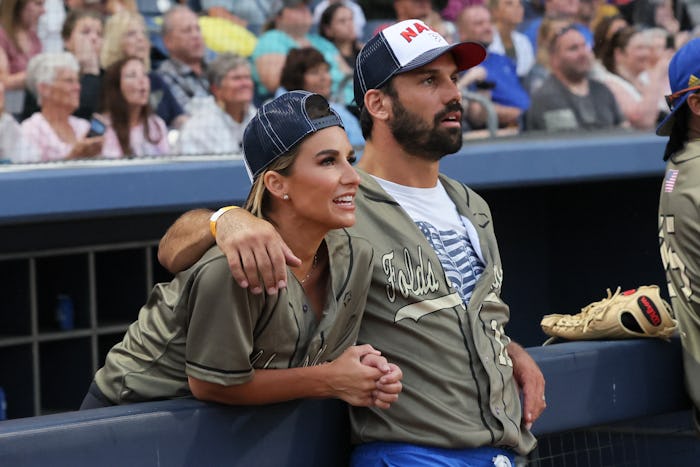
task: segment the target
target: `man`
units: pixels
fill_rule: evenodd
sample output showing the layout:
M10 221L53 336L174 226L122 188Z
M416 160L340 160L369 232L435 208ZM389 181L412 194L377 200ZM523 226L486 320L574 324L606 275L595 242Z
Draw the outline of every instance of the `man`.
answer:
M252 105L254 88L249 62L243 57L230 53L221 53L209 64L207 74L211 87L212 97L202 99L191 117L185 122L178 139L178 154L240 154L244 128L255 115L257 109Z
M666 274L671 304L679 323L683 354L686 386L691 399L695 406L694 419L697 432L700 433L700 248L698 241L700 234L700 120L700 39L695 38L676 52L670 63L668 72L672 93L667 99L671 112L659 126L656 131L659 136L670 136L664 155L667 165L666 175L662 184L659 208L659 235L661 258Z
M533 130L560 131L565 130L590 130L612 128L624 124L624 118L611 91L602 83L589 78L593 61L591 52L582 34L573 27L567 27L555 36L549 45L550 65L551 73L532 96L532 104L526 115L526 129Z
M462 143L460 94L455 82L458 72L480 63L486 52L478 43L462 43L452 46L418 19L393 24L368 41L358 57L355 73L355 99L361 108L361 123L367 143L360 164L361 186L354 199L357 215L356 233L372 240L375 256L368 302L358 341L375 344L385 358L403 369L403 393L386 413L370 410L351 412L354 449L352 465L430 465L472 462L476 465L511 465L516 452L525 456L536 444L528 428L544 408L544 379L532 358L503 333L510 312L499 296L503 274L489 208L479 196L464 185L439 174L439 159L460 149ZM238 282L260 292L258 272L262 273L268 294L285 284L284 256L293 264L299 263L271 233L272 227L239 208L212 215L203 210L186 213L163 238L158 257L171 269L194 260L214 241L207 231L211 222ZM516 378L524 392L524 407L521 411Z
M173 95L183 109L188 113L193 113L193 98L210 96L208 80L205 75L206 67L204 60L205 52L205 45L196 14L185 5L175 5L163 17L162 34L163 42L169 54L169 58L163 61L157 71L169 87Z
M575 24L576 28L583 34L589 47L593 45L593 35L588 26L577 22L579 11L579 0L544 0L544 16L536 18L524 25L523 33L528 37L536 54L538 48L537 39L538 30L542 22L543 17L558 19L564 19Z
M494 105L498 117L499 127L521 127L521 118L530 105L530 98L520 82L514 61L505 55L490 52L480 66L485 72L482 82L488 83L490 91L490 97ZM493 41L494 33L490 12L486 6L478 4L465 7L457 18L457 25L460 41L471 41L478 42L488 48ZM459 84L472 90L480 89L479 83L469 82L468 76L474 76L474 70L464 75L464 79ZM480 122L473 122L477 128ZM474 112L470 112L470 116L474 116Z

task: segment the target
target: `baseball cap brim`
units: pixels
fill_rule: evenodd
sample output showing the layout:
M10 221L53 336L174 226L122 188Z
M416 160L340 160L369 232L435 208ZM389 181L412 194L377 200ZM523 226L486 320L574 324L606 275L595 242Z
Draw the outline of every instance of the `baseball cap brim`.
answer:
M446 53L451 52L454 58L459 72L463 71L482 63L486 56L486 50L481 44L474 42L461 42L447 46L435 48L425 52L414 59L396 71L394 75L414 70L430 63Z
M662 121L657 127L656 131L656 135L661 136L670 136L672 131L675 120L675 114L685 105L687 100L689 96L693 92L688 92L679 98L679 99L674 105L673 109Z

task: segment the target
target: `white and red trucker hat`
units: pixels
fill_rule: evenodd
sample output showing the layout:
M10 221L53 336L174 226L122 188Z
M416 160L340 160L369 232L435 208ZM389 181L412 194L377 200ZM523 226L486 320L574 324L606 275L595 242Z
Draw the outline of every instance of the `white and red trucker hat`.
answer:
M384 29L369 40L358 54L354 74L354 102L361 108L364 104L364 96L367 90L379 88L388 82L395 75L413 70L428 64L447 52L452 52L459 71L463 71L481 63L486 56L486 50L481 44L474 42L464 42L449 44L443 37L420 20L410 19L392 25Z

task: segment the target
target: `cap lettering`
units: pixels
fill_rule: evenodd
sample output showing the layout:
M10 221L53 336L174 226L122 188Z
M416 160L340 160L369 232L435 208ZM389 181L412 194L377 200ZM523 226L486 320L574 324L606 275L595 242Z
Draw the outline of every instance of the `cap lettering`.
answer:
M425 31L430 29L421 23L416 22L414 25L418 33Z
M413 29L409 28L408 28L400 34L409 44L412 40L412 38L417 36L417 34Z
M414 23L415 30L409 27L399 34L409 43L412 42L413 38L419 34L425 31L431 31L431 29L424 24L419 22Z

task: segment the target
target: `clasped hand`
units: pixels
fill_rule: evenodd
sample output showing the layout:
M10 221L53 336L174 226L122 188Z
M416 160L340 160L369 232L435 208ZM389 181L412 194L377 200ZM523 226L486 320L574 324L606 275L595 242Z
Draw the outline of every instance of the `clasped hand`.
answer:
M368 344L349 347L336 359L328 364L334 367L333 375L329 381L335 396L355 406L374 407L387 409L397 400L402 388L402 372L398 366L387 361L380 352Z

